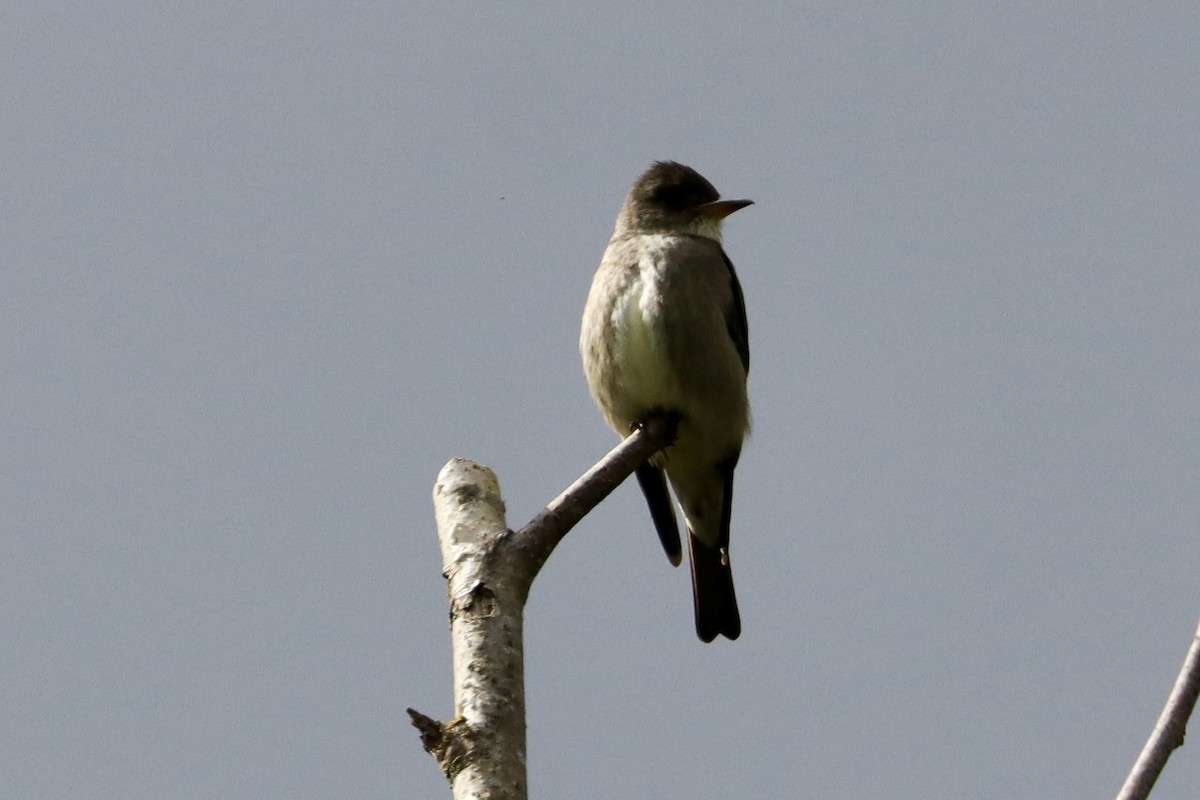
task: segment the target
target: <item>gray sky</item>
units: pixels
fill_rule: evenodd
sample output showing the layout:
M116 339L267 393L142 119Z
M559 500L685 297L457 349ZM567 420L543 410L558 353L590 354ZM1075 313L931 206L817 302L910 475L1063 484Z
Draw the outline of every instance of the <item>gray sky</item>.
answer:
M209 3L188 9L123 3L7 4L0 12L0 195L5 223L0 242L0 470L0 770L12 798L411 798L447 796L403 709L451 716L447 611L429 494L437 471L450 456L472 457L498 470L515 528L614 444L583 383L575 342L587 287L629 183L655 158L692 164L727 194L758 201L727 224L726 245L742 277L750 319L755 430L738 473L732 549L745 629L741 641L702 646L693 635L688 575L665 562L637 489L624 486L566 539L534 586L527 617L531 792L541 798L1093 798L1113 795L1165 699L1200 613L1200 20L1193 3L929 3L623 4L570 9L558 4ZM1159 782L1156 800L1196 797L1200 752L1190 740Z

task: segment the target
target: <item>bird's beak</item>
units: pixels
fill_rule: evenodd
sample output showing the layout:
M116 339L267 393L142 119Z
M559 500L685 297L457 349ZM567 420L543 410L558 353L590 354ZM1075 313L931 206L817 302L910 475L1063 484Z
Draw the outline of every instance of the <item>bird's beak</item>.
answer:
M740 200L734 200L721 199L697 206L694 210L701 215L716 220L720 220L741 209L753 204L753 201L744 199Z

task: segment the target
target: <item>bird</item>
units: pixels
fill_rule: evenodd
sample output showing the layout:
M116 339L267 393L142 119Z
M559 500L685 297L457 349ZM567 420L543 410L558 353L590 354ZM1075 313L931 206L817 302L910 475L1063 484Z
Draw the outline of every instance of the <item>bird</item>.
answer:
M753 201L722 199L713 184L692 168L673 161L655 161L634 183L622 207L588 294L581 325L580 348L588 388L608 425L623 438L656 413L677 421L677 439L634 471L663 548L673 566L682 563L682 543L667 484L679 503L686 526L693 592L696 634L705 643L721 635L734 641L742 632L729 555L734 471L751 424L747 387L749 364L748 324L742 288L732 263L722 247L722 220Z

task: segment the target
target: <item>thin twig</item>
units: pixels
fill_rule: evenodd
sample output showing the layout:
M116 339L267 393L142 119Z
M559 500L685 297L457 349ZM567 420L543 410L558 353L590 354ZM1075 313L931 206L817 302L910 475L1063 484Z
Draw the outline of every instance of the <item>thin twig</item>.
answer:
M1200 625L1198 627L1179 675L1161 714L1147 742L1117 796L1117 800L1145 800L1150 792L1173 750L1183 745L1188 720L1200 694Z
M547 560L555 547L582 518L652 455L670 445L675 439L678 421L674 415L654 415L553 500L513 537L513 541L534 564L534 573Z

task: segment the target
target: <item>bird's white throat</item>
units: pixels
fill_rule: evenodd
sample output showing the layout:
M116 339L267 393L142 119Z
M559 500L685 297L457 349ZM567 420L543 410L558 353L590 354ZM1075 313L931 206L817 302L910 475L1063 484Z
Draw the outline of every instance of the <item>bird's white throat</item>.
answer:
M711 239L719 243L722 243L722 220L704 216L698 216L689 226L687 232L691 234Z

